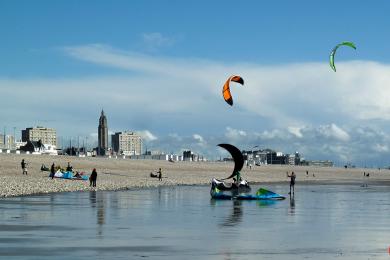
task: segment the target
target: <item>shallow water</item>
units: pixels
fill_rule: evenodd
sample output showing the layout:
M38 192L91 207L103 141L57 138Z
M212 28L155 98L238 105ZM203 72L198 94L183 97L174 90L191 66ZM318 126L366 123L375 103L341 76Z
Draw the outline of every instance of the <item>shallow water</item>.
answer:
M186 259L327 259L331 258L350 259L390 259L388 249L390 245L390 186L370 186L362 188L357 185L296 185L296 192L294 200L287 199L283 201L269 202L247 201L210 201L209 187L201 186L186 186L114 192L85 192L63 193L38 196L0 199L0 257L6 259L80 259ZM282 194L287 194L288 185L267 185L266 188Z

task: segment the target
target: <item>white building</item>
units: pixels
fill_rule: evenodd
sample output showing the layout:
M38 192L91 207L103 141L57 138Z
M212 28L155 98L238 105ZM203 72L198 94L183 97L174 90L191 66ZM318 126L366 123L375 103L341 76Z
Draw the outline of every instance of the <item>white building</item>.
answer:
M112 145L113 151L119 154L131 156L132 155L140 155L142 151L142 141L141 136L138 135L133 132L130 132L127 131L123 132L117 132L113 135L112 136Z
M49 128L38 126L34 128L27 128L24 130L22 130L22 140L23 142L32 141L38 141L40 140L42 144L45 144L57 146L57 143L56 130L52 128Z

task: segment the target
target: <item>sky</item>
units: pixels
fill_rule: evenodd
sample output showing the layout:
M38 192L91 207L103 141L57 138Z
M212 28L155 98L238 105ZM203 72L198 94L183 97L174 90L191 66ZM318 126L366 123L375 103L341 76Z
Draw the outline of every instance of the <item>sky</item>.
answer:
M178 153L188 149L214 159L226 153L216 144L229 142L243 150L251 150L255 146L274 149L286 153L300 152L307 160L332 160L339 165L350 163L358 166L381 167L390 166L390 83L389 20L390 3L386 1L202 1L8 1L0 1L0 132L12 134L14 127L19 137L21 129L38 125L56 128L61 143L79 137L92 145L96 144L98 120L101 110L106 112L110 132L133 131L143 135L144 149ZM244 77L244 87L233 83L231 87L234 103L231 108L221 97L222 85L231 74ZM338 49L335 60L337 72L333 72L329 66L329 55L334 46L343 41L353 41L358 50L345 47Z

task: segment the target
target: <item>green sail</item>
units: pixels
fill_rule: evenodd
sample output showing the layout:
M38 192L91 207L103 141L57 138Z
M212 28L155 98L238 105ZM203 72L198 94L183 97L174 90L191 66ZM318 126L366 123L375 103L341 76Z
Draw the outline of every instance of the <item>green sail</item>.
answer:
M330 66L332 69L332 70L336 72L336 68L334 62L334 57L336 53L336 50L341 46L348 46L356 50L356 47L354 43L346 41L339 44L334 47L330 54L329 60L330 64Z

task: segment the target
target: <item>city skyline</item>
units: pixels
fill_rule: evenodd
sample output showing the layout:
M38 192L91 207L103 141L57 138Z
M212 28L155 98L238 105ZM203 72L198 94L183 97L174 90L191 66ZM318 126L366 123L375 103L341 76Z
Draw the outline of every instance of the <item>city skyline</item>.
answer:
M390 97L390 54L387 50L390 37L380 31L386 31L390 24L387 13L390 3L379 1L374 5L333 1L315 3L308 1L281 4L250 1L237 5L235 1L186 3L174 2L169 4L119 1L109 6L105 1L88 2L63 1L54 3L48 1L30 2L4 1L0 9L0 31L3 36L0 51L0 90L4 98L0 109L1 127L7 126L7 133L12 133L13 126L20 130L26 127L43 125L57 129L58 136L67 139L79 136L88 137L88 143L97 139L95 113L103 107L110 116L110 134L127 128L139 133L147 146L167 151L193 150L208 156L225 155L224 151L217 147L217 143L231 143L244 150L257 145L287 152L299 151L310 159L323 159L359 165L390 165L390 106L387 101ZM245 86L233 86L234 106L230 108L221 98L221 87L228 77L237 74L245 79ZM332 71L328 63L329 54L333 47L343 41L354 41L357 51L346 48L340 49L336 58L337 73ZM227 16L224 6L236 6L238 11Z

